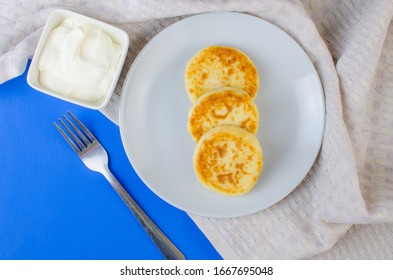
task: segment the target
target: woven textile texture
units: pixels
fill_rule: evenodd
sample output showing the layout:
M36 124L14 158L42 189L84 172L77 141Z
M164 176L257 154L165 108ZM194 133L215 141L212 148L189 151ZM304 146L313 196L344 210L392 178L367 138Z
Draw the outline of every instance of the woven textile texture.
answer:
M0 84L24 72L28 58L33 54L46 19L54 8L63 8L75 11L112 24L125 30L130 35L130 46L125 65L114 95L109 104L102 112L113 121L117 122L121 90L129 67L139 52L149 40L166 27L185 17L202 12L223 11L236 11L248 13L264 19L280 27L302 46L312 61L319 74L325 94L326 110L326 127L321 151L314 165L302 183L286 198L268 209L245 217L226 219L216 219L190 215L195 222L225 259L393 259L393 27L391 23L393 12L393 0L358 0L296 1L292 0L226 1L140 1L0 1L0 22L2 29L0 44Z

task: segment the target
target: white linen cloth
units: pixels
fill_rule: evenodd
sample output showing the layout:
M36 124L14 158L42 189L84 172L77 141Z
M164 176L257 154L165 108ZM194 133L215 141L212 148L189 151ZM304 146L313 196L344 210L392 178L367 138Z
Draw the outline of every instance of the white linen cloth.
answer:
M24 71L27 59L33 54L45 21L54 8L63 8L84 14L120 27L130 35L130 47L124 69L112 100L102 112L113 121L117 122L120 94L126 73L137 54L150 39L164 28L184 17L198 13L214 11L241 11L260 17L276 25L288 33L304 48L319 73L324 91L326 104L326 128L321 151L314 165L302 183L286 198L270 208L245 217L226 219L216 219L190 215L195 222L225 259L393 259L393 27L391 23L393 12L393 0L363 0L293 1L289 0L273 1L269 0L249 1L172 1L168 0L158 1L18 1L0 0L0 83L19 75Z

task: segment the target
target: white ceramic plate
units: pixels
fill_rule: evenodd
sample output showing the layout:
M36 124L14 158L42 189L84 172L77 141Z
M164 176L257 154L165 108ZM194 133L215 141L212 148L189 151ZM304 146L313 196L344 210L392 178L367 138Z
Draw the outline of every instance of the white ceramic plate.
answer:
M272 24L253 16L237 13L207 13L187 18L176 23L165 29L149 42L141 52L131 67L124 85L120 109L120 131L125 150L131 163L139 176L150 189L165 201L187 212L210 217L234 217L254 213L275 204L289 194L299 184L309 171L319 151L323 137L325 116L324 97L319 78L310 60L300 46L287 34ZM260 125L258 135L264 154L264 168L258 181L252 190L243 196L233 197L220 195L203 187L197 180L193 168L192 157L195 145L187 130L187 116L191 104L186 92L183 79L187 61L199 50L211 45L226 45L236 47L248 54L258 69L260 80L260 88L255 101L260 111Z

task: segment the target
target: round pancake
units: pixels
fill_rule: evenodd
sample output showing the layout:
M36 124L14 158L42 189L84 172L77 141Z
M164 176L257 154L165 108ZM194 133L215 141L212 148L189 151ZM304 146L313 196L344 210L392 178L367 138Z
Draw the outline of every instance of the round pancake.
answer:
M258 178L263 166L262 150L259 142L255 135L242 128L231 126L221 126L212 129L202 136L195 149L193 159L195 172L197 177L201 184L210 189L219 193L229 195L239 195L244 194L251 190Z
M247 130L255 135L258 129L259 117L258 108L246 92L240 89L229 87L223 87L200 96L189 111L188 118L188 130L194 140L198 141L206 132L215 127L225 125L232 125L247 129Z
M210 46L198 52L187 64L185 74L185 86L191 101L194 102L198 99L198 97L205 93L221 87L228 86L239 88L245 90L253 100L256 97L259 86L259 79L257 69L249 57L244 53L236 48L223 46Z

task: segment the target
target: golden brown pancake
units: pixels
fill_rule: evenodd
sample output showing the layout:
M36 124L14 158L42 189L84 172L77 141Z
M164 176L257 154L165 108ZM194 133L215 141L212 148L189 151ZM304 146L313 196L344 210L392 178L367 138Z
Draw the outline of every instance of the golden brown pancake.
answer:
M248 93L253 100L256 97L259 86L259 79L257 69L249 57L244 53L236 48L223 46L210 46L200 51L188 62L185 73L185 84L190 100L194 102L202 95L213 90L221 87L228 86L242 89Z
M210 130L202 136L196 146L193 159L194 163L194 169L198 179L204 186L219 193L229 195L239 195L244 194L251 190L258 178L263 166L262 150L259 142L255 135L242 128L231 126L220 126Z
M229 87L223 87L200 96L189 111L188 120L188 130L194 140L198 141L203 134L215 127L225 125L232 125L241 127L246 129L255 135L258 129L259 117L258 108L248 94L244 91L240 89Z

